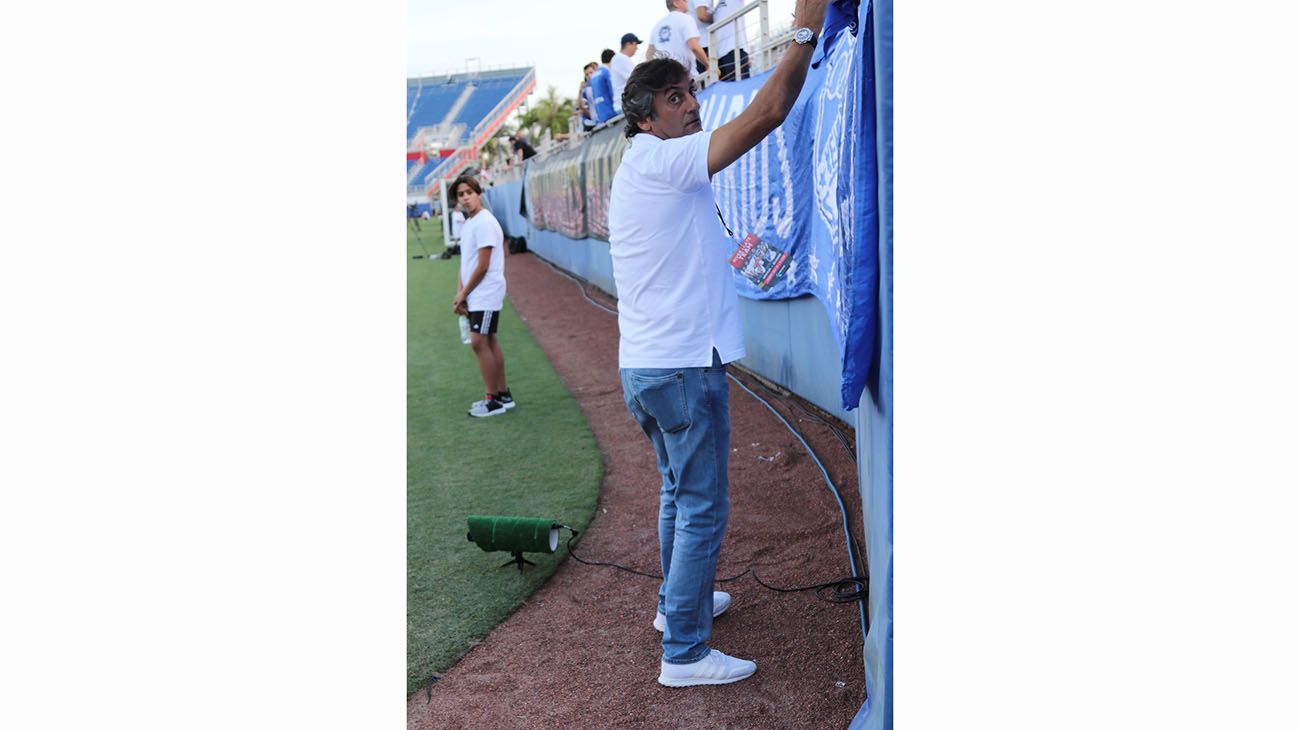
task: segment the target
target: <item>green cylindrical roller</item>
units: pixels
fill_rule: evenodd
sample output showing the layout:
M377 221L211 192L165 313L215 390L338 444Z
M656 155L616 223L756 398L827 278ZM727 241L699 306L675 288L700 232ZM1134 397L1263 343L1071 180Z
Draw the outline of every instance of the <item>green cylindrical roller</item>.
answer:
M485 551L532 552L554 553L558 545L559 535L559 526L549 519L520 517L471 515L467 517L469 531L467 537Z

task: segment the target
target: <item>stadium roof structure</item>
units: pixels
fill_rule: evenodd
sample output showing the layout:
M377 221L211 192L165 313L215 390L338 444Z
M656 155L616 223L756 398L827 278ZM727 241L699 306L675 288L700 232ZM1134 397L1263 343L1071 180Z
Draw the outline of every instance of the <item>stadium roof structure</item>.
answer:
M450 179L477 160L478 149L494 136L509 116L533 90L536 84L534 67L521 67L410 78L406 81L408 114L407 133L408 185L411 189L429 193L437 188L440 180ZM420 161L421 165L412 165L410 161Z

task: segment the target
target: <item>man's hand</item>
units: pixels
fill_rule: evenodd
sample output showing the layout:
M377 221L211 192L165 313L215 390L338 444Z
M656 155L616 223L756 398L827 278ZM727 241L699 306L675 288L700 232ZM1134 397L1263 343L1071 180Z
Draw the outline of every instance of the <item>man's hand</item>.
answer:
M467 294L459 291L453 299L453 313L459 315L468 315L468 310L466 302Z

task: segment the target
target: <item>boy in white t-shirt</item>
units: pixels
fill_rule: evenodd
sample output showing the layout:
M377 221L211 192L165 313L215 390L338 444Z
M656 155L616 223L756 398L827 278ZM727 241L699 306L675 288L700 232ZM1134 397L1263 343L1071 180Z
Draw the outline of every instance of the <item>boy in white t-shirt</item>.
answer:
M451 186L460 207L468 217L461 229L461 262L458 280L458 291L453 300L453 313L469 317L471 342L485 386L485 398L472 404L467 415L478 417L500 415L513 408L515 404L506 382L503 357L496 334L506 289L504 270L503 231L492 213L482 206L482 188L474 176L462 175Z

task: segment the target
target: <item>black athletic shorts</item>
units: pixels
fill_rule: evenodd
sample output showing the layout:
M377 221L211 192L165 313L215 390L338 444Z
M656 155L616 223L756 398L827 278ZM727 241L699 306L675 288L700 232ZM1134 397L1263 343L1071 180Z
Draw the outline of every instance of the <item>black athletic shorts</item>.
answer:
M496 334L498 327L499 311L469 311L468 316L471 331L480 334Z

